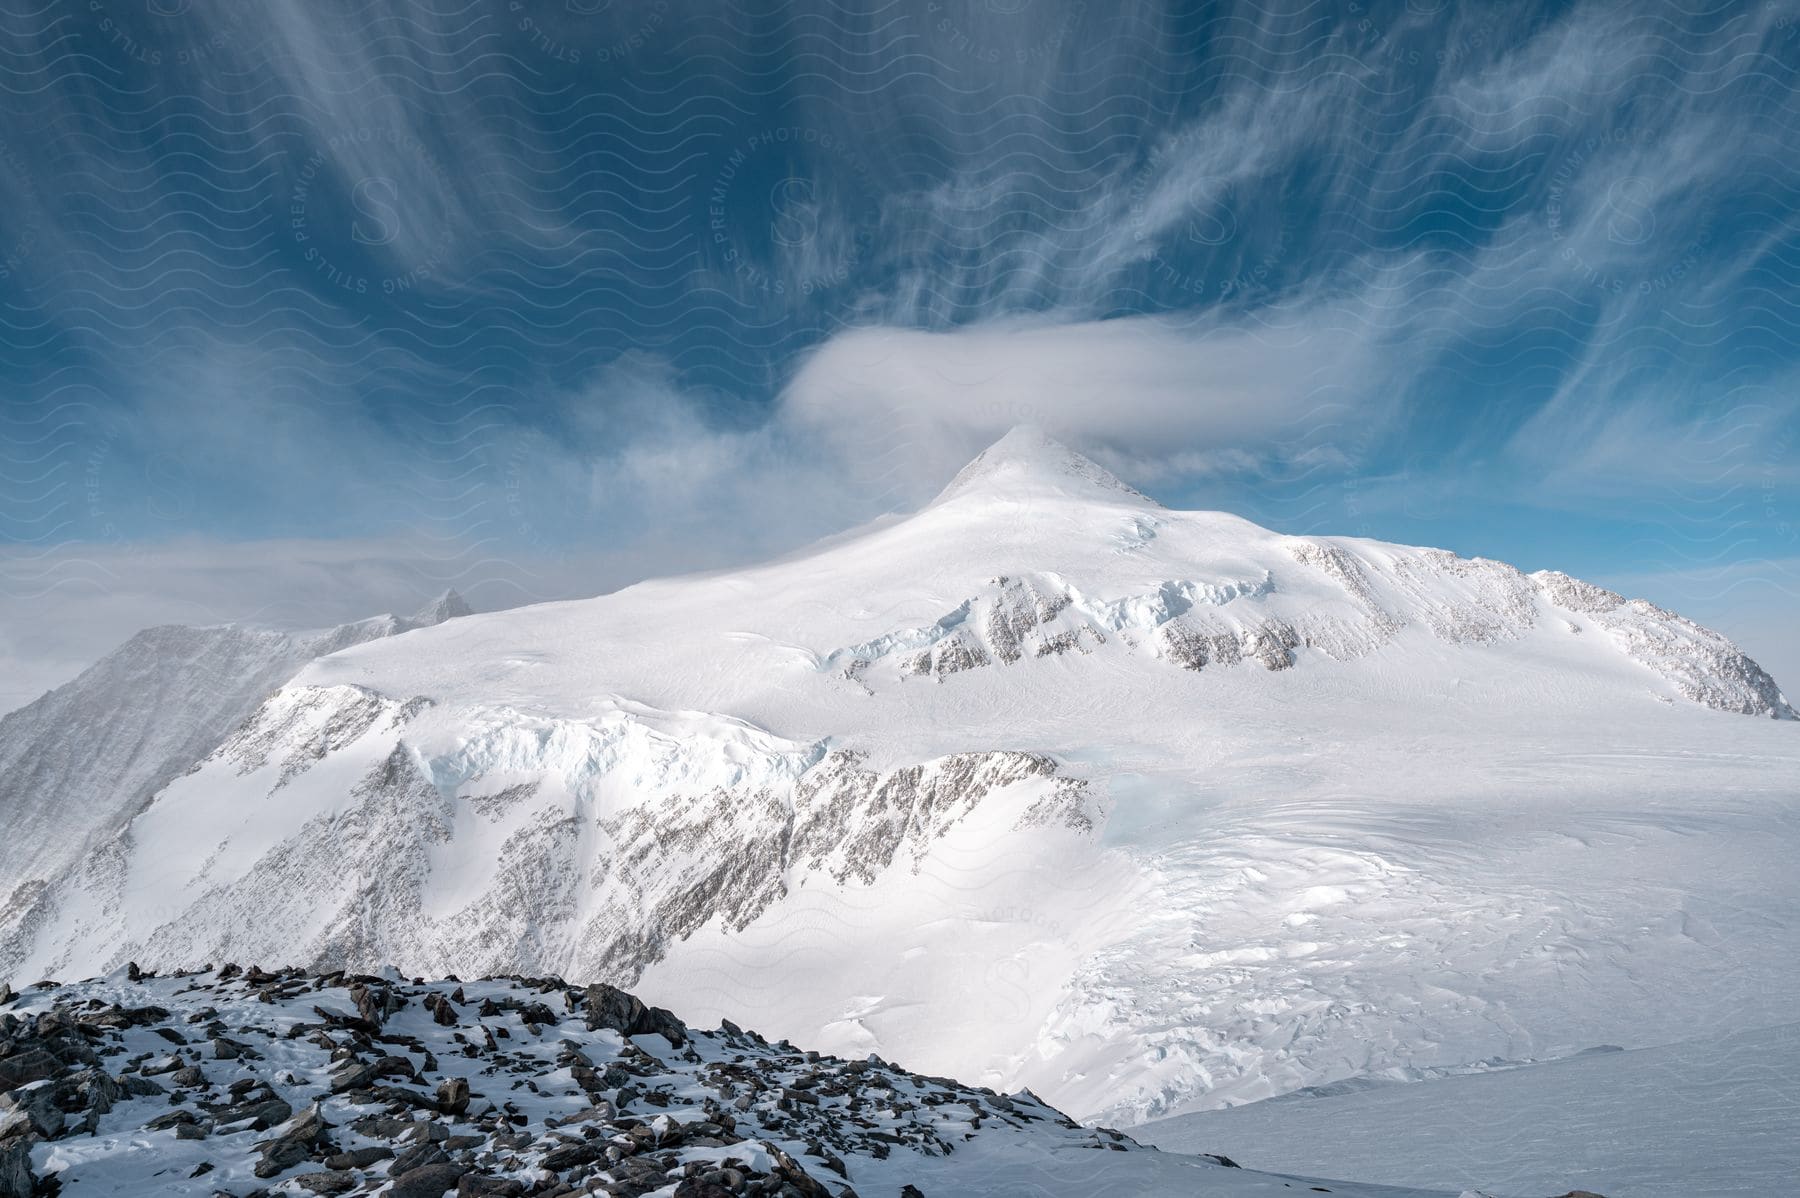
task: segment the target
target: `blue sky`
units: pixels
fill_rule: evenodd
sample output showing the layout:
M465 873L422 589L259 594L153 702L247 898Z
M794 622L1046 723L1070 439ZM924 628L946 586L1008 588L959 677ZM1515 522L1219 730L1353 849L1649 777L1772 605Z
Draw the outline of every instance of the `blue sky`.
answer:
M0 436L0 705L30 697L145 622L239 619L304 626L410 605L449 585L487 608L611 588L639 576L757 558L926 497L983 444L1023 419L1045 426L1168 503L1226 508L1286 531L1358 533L1561 569L1629 589L1724 628L1795 686L1794 596L1800 587L1800 403L1795 365L1800 239L1800 4L1453 4L1188 5L1001 0L684 5L661 0L140 0L48 0L0 15Z

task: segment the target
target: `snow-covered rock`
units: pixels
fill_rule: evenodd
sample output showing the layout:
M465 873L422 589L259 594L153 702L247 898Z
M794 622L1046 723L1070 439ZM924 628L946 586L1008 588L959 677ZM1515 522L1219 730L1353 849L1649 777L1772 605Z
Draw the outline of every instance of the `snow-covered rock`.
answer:
M1309 1183L1244 1169L1219 1156L1161 1153L1112 1130L1082 1128L1029 1093L1004 1094L910 1071L878 1058L836 1059L728 1025L702 1031L607 985L572 986L557 978L409 981L397 974L321 975L230 966L167 979L137 973L9 996L0 1015L0 1192L29 1196L33 1187L146 1195L385 1193L413 1198L573 1193L656 1198L816 1198L1028 1194L1057 1198L1108 1194L1273 1198ZM1350 1198L1431 1198L1431 1192L1333 1182L1315 1187Z
M1080 1118L1132 1123L1366 1075L1665 1040L1696 1017L1758 1027L1796 980L1793 797L1800 774L1800 727L1774 681L1722 638L1673 615L1558 576L1364 539L1284 536L1227 514L1166 510L1043 435L1021 430L987 451L930 505L758 568L644 583L602 598L479 615L327 655L303 669L193 769L9 910L0 937L0 976L91 975L136 960L160 968L256 958L362 970L390 960L413 974L528 972L600 979L852 1056L872 1051L1002 1088L1029 1086Z

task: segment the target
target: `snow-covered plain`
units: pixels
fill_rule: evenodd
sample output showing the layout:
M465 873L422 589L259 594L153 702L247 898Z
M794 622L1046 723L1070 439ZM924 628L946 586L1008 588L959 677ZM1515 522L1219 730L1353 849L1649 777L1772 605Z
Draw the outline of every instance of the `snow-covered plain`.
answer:
M161 968L230 959L399 967L418 974L524 971L625 984L700 1021L724 1017L822 1048L1003 1088L1029 1087L1075 1117L1126 1125L1370 1075L1420 1076L1481 1061L1555 1059L1602 1043L1637 1047L1782 1023L1799 979L1800 725L1772 680L1722 638L1670 614L1562 576L1359 539L1286 537L1225 514L1166 511L1040 435L1019 432L982 456L932 505L756 569L646 583L606 597L477 616L321 658L275 696L228 742L0 928L0 974L84 976L136 959Z
M1305 1172L1326 1162L1342 1175L1386 1183L1510 1193L1547 1193L1572 1186L1620 1198L1769 1198L1794 1192L1800 1173L1800 1025L1790 1024L1631 1051L1598 1051L1547 1063L1422 1081L1304 1094L1150 1124L1134 1130L1135 1138L1167 1148L1225 1153L1245 1167Z

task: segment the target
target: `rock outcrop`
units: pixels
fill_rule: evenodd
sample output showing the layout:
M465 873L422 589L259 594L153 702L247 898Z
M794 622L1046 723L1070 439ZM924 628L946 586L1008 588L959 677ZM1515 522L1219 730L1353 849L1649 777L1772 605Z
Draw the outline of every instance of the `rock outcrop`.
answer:
M730 1026L702 1032L614 987L521 977L428 983L394 975L351 975L225 967L196 974L124 976L66 987L44 982L0 1014L0 1198L128 1184L132 1193L380 1193L425 1198L573 1194L848 1198L858 1192L894 1193L918 1179L922 1193L981 1192L988 1178L972 1160L968 1189L944 1188L946 1159L973 1140L1025 1151L1091 1151L1098 1166L1113 1152L1157 1155L1116 1132L1081 1128L1027 1094L1009 1096L912 1074L882 1060L834 1060ZM33 1176L33 1149L47 1144L67 1145L53 1173Z

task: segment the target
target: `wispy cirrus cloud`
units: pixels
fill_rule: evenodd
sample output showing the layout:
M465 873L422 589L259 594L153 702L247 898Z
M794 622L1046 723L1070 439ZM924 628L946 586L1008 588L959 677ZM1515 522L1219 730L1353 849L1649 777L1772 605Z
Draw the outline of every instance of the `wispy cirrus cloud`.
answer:
M189 536L246 540L315 533L416 546L427 573L490 589L490 606L663 569L740 560L925 495L1011 418L1032 417L1172 495L1212 486L1259 519L1485 547L1487 509L1523 499L1583 519L1672 501L1700 522L1643 550L1677 563L1696 546L1773 556L1791 521L1744 511L1794 512L1797 488L1768 458L1792 442L1796 235L1795 7L1367 5L1352 15L1305 4L949 5L662 8L292 2L247 11L219 0L105 14L54 1L9 18L2 171L7 452L0 534L37 554ZM1369 497L1393 486L1416 497L1377 508Z

